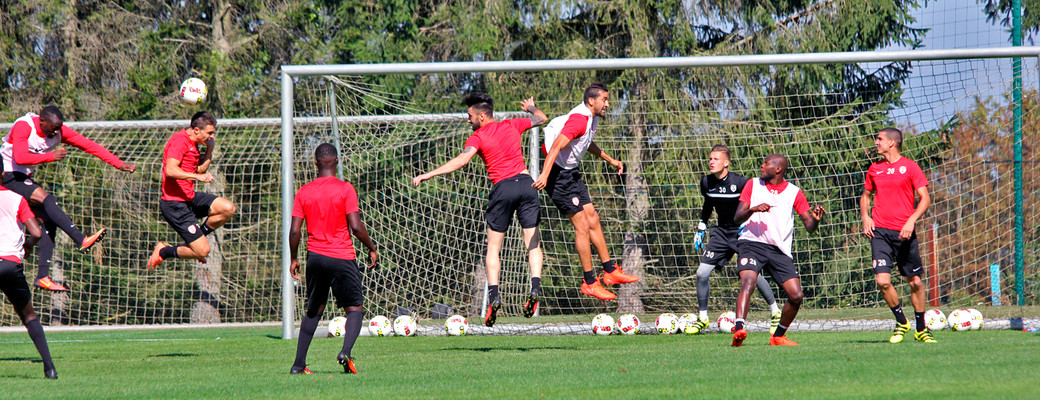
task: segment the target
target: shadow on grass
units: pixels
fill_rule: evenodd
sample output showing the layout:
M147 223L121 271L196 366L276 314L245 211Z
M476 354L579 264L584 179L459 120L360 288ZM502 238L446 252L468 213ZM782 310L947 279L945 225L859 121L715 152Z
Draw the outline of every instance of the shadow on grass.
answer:
M168 353L164 354L160 354L148 356L151 357L198 357L198 354L194 353Z
M463 347L443 348L440 350L445 351L476 351L480 352L503 351L518 351L547 350L580 350L576 347L570 346L569 347L557 346L543 346L541 347L479 347L467 348Z
M2 357L4 358L0 358L0 361L28 361L36 363L37 362L42 362L42 359L38 357L33 358L25 357Z

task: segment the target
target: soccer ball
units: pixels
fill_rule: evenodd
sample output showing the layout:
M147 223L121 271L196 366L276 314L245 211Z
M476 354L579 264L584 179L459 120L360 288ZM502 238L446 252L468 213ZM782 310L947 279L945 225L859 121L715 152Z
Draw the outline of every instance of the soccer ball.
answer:
M189 105L195 105L205 100L207 95L207 86L201 79L195 78L189 78L184 80L180 87L180 93L179 91L180 98L183 102Z
M947 321L952 331L967 331L971 329L972 322L971 321L972 317L971 312L965 309L957 309L949 314Z
M687 328L693 326L699 319L697 315L692 313L686 313L679 317L678 326L678 330L685 332Z
M616 325L619 332L624 335L633 335L638 333L640 321L635 315L631 314L624 314L617 318Z
M453 315L447 319L445 323L445 327L447 335L452 336L461 336L465 334L468 328L468 323L466 318L460 315Z
M345 331L345 325L347 320L344 316L339 316L334 318L329 322L328 329L329 333L329 337L340 337L344 335Z
M656 327L658 332L662 334L673 334L679 332L679 321L678 317L674 314L670 313L664 313L659 316L656 320Z
M372 336L377 336L381 337L386 336L390 336L393 332L392 324L387 317L381 315L377 315L370 320L368 326L369 331Z
M938 309L931 309L926 312L924 317L925 319L925 324L927 328L933 331L940 331L946 328L947 324L946 316Z
M979 330L982 328L984 320L981 312L976 309L970 309L966 310L970 313L970 330Z
M736 320L735 312L729 311L721 314L717 321L719 330L720 332L727 333L733 332L735 325L735 318Z
M614 320L610 315L606 314L600 314L595 316L592 322L592 329L595 334L600 335L610 335L613 331Z
M412 316L406 315L400 315L393 322L393 330L396 336L411 336L415 335L417 327L417 321Z

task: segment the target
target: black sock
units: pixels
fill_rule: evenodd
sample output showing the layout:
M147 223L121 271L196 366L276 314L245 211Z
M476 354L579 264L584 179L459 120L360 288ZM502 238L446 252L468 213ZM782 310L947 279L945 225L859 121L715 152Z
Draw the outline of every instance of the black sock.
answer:
M772 336L776 337L780 337L784 336L788 327L783 325L778 325L777 329L776 330Z
M215 229L208 226L208 224L204 221L200 226L200 230L203 234L204 236L208 235L214 231Z
M49 270L54 249L54 231L55 227L51 226L48 231L44 232L37 244L39 258L38 259L38 266L37 279L49 276Z
M298 343L296 353L296 358L292 367L302 368L306 366L306 356L315 331L321 316L320 314L312 318L305 315L302 319L298 339Z
M602 263L602 265L604 272L610 273L617 269L616 263L613 261L607 261Z
M734 332L739 330L744 329L745 321L744 319L736 319L734 328Z
M916 331L919 332L924 331L926 328L924 314L926 313L922 312L916 312L915 310L915 315Z
M72 221L62 209L58 205L53 195L48 194L42 204L46 217L59 228L63 230L79 247L81 245L86 236L78 230L74 225Z
M589 285L591 285L595 283L595 275L593 271L584 271L583 273L584 277L583 278L585 283Z
M360 332L362 325L363 312L359 311L353 311L348 313L346 317L347 319L345 330L345 335L344 342L341 353L349 357L353 346Z
M498 298L499 298L499 285L489 285L488 288L488 299L489 303L494 300Z
M532 293L536 293L540 292L541 277L532 277L531 280L531 291Z
M42 326L38 318L35 318L25 323L29 335L42 358L45 371L54 369L54 365L50 354L48 346Z
M901 303L896 306L891 308L892 311L896 319L898 324L907 324L908 321L901 307Z
M159 256L164 259L179 258L178 255L176 246L167 246L159 251Z

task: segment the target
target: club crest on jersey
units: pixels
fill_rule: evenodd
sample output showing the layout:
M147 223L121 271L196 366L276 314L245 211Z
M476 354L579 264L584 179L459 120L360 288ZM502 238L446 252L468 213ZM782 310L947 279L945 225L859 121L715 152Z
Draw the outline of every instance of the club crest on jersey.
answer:
M194 234L196 233L198 228L197 224L192 224L194 225L189 226L188 230L190 234Z
M576 196L571 199L573 205L578 206L580 202L579 198Z
M905 174L906 172L906 167L904 166L900 166L899 169L899 173L901 174Z
M743 265L747 265L748 261L749 260L745 257L740 259L740 263L743 267Z
M730 187L730 191L732 192L736 192L737 190L737 186L735 184L731 184Z
M23 183L28 186L31 185L35 184L34 183L31 179L26 179Z

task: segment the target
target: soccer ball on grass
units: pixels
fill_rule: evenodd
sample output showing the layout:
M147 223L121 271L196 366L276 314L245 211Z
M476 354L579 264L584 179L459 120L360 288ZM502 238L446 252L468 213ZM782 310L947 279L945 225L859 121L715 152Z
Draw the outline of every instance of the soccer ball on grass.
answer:
M383 337L392 335L393 331L392 325L388 318L381 315L377 315L370 320L368 325L369 333L373 336Z
M339 316L334 318L329 322L328 329L329 333L329 337L340 337L344 335L345 331L345 325L347 320L344 316Z
M731 333L735 327L735 318L736 320L735 312L731 311L722 313L717 321L718 325L719 332L726 333Z
M592 329L595 334L600 335L610 335L613 331L614 320L610 315L606 314L599 314L594 317L592 323Z
M669 313L664 313L659 316L656 320L656 328L659 333L664 334L673 334L679 332L679 318L675 314Z
M460 336L464 335L468 329L468 323L466 318L460 315L453 315L447 319L445 323L445 327L447 335L452 336Z
M933 331L940 331L946 328L947 324L946 316L938 309L933 309L926 311L924 316L925 324L927 328Z
M620 334L627 335L633 335L638 333L640 321L635 315L631 314L624 314L617 318L616 326Z
M411 336L415 335L417 327L417 321L412 316L406 315L400 315L393 322L393 330L396 336Z
M971 312L965 309L956 309L949 314L947 321L952 331L967 331L971 329L972 322L971 321L972 317Z

